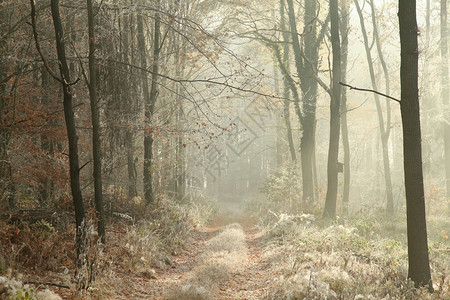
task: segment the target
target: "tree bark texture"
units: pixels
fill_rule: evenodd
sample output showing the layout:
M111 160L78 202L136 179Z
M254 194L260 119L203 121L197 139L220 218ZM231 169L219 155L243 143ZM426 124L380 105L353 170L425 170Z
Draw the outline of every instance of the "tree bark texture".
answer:
M330 0L331 39L333 59L332 64L332 83L330 107L330 137L327 168L327 176L328 182L326 198L323 216L327 218L335 218L336 214L336 206L338 187L338 162L339 146L340 124L340 103L341 93L340 89L341 65L340 40L339 29L339 23L338 0Z
M289 89L293 92L295 97L296 88L290 80L289 69L289 34L286 28L285 9L286 9L285 0L280 0L280 26L282 31L283 43L283 54L282 63L280 63L280 59L278 58L280 68L282 72L283 76L283 80L284 86L283 90L284 104L284 119L287 133L287 137L291 159L294 164L297 162L297 156L293 139L291 122L290 117L290 105L289 96L290 94Z
M300 143L301 153L303 188L303 200L305 203L314 201L313 161L314 156L313 154L315 142L315 131L314 129L316 118L317 88L317 83L314 77L314 73L318 65L318 56L319 44L317 36L317 0L306 0L305 3L304 24L305 24L303 44L303 49L305 57L309 60L308 66L303 69L303 74L299 73L301 84L303 100L302 105L303 118L301 144Z
M156 11L154 19L154 31L153 48L152 75L150 95L149 102L144 104L145 106L145 120L151 124L152 124L152 118L154 111L154 109L158 94L157 82L158 82L159 63L160 43L160 15ZM145 198L147 204L154 202L154 194L152 186L153 158L153 131L151 128L144 137L144 159L147 163L148 170L147 174L144 174L144 179L146 175L147 177L146 182L148 187L145 191ZM158 9L160 3L158 0Z
M11 131L8 129L10 125L5 122L9 118L4 117L11 112L9 112L7 97L7 85L8 67L6 63L7 59L6 58L8 54L8 44L6 38L0 38L0 192L0 197L6 200L6 204L9 208L13 208L15 205L14 197L15 191L14 183L12 179L12 165L8 153L8 149L11 136ZM9 20L5 9L0 9L0 36L4 37L8 29L8 22Z
M125 137L125 144L127 156L128 192L128 196L131 200L138 195L137 190L137 162L135 156L134 140L135 136L133 129L131 128L127 130ZM125 30L123 30L123 37L121 40L123 44L122 48L123 48L122 60L128 65L130 64L130 57L132 62L134 58L134 37L130 37L135 25L131 16L125 13L123 22ZM132 116L136 115L136 99L129 92L121 93L122 98L121 100L130 105L130 116L128 121L131 121ZM129 45L133 45L132 49Z
M342 89L341 92L341 130L343 147L344 155L344 170L343 199L343 209L344 215L348 213L350 186L350 150L348 129L347 118L347 98L346 89ZM348 10L349 2L345 0L340 11L342 12L341 19L340 28L342 43L341 54L342 60L341 73L342 81L345 82L347 68L348 54L348 42L349 20L349 8Z
M176 119L178 134L176 138L175 171L175 193L178 200L180 201L184 199L186 192L186 176L185 161L186 159L184 133L185 128L183 122L185 114L183 102L184 90L177 84L175 88L177 96L175 105L176 113ZM176 78L183 78L185 75L185 68L186 66L185 59L181 59L186 51L186 42L181 39L180 35L177 35L174 48L176 49ZM186 15L185 6L178 0L176 3L180 15ZM179 23L178 27L179 31L183 25L183 21Z
M66 58L64 36L63 28L60 16L59 5L59 0L51 0L51 9L55 32L55 37L58 61L59 61L62 80L63 99L64 113L68 139L69 149L70 182L75 210L76 228L76 237L77 257L78 259L83 249L81 249L81 238L83 230L82 225L84 218L84 207L80 185L80 171L78 155L78 139L76 129L73 107L73 97L70 86L70 74Z
M156 99L157 92L156 89L156 84L158 68L156 57L152 57L152 89L149 93L148 81L146 77L147 75L145 71L142 72L143 80L144 108L145 106L145 123L147 127L144 136L144 166L143 175L144 199L147 204L153 203L154 199L152 180L153 180L153 172L154 172L152 164L153 160L153 137L151 125L152 111L154 104L152 100ZM147 67L147 49L144 31L143 17L138 15L138 23L137 27L138 35L138 46L141 57L141 68L146 71ZM158 30L155 30L155 35L153 46L153 51L159 53L159 16L156 12L155 19L155 29L158 24Z
M428 252L426 220L422 165L421 138L418 84L418 41L417 37L418 31L416 16L416 0L399 0L399 18L401 53L401 65L400 69L401 87L401 113L403 129L404 168L405 180L408 248L408 277L418 286L427 286L432 289Z
M313 153L315 140L314 135L315 116L317 95L317 83L313 75L317 67L318 59L318 48L316 26L316 1L306 0L305 5L305 24L307 24L305 31L304 51L302 50L298 36L294 5L292 0L286 0L288 5L288 12L291 36L297 73L301 81L302 97L302 115L301 119L302 133L300 148L301 148L301 159L303 190L303 202L310 202L314 199L313 162ZM305 67L302 57L302 51L308 59L311 66Z
M89 61L89 90L91 113L91 117L93 130L92 135L93 159L94 192L98 234L102 242L105 243L105 222L102 187L102 163L101 152L100 129L100 125L97 95L97 77L96 72L95 49L94 14L93 7L93 0L87 0L88 21L89 55L88 59Z

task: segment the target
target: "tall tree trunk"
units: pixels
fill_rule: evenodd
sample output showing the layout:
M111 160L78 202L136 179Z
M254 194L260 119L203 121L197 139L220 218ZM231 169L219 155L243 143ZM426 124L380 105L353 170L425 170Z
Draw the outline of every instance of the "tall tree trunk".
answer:
M344 173L343 196L343 209L344 215L348 213L349 196L350 188L350 151L348 131L347 118L347 98L346 89L342 89L341 94L341 127L342 139L344 155ZM346 77L348 54L348 42L349 20L349 1L344 0L341 10L341 25L340 29L342 41L342 76L342 81L346 82Z
M293 84L289 80L288 75L290 75L285 73L289 73L289 35L286 29L285 10L285 0L280 0L280 25L282 32L283 42L283 56L282 60L283 64L286 68L286 72L282 70L283 76L283 85L284 111L283 115L287 132L287 138L292 161L295 164L297 160L297 157L293 140L291 123L290 116L290 104L289 97L290 93L289 90L293 88L289 85ZM282 67L281 63L279 67ZM295 90L295 86L293 87Z
M326 200L323 215L324 217L335 218L336 214L336 205L338 186L338 163L339 145L340 123L340 105L341 91L340 87L341 67L340 38L339 33L339 21L338 0L330 0L331 41L333 57L332 66L332 82L330 108L330 138L328 155L327 174L328 182Z
M10 159L8 153L8 149L12 131L8 130L9 124L6 123L8 119L6 116L9 113L8 108L8 103L6 95L7 93L7 86L8 66L5 62L7 61L6 57L8 56L8 45L6 35L9 25L9 20L5 6L0 9L0 36L3 38L0 38L0 190L1 192L0 197L6 201L9 208L13 208L15 205L14 197L15 191L14 183L12 179L12 168Z
M142 72L143 80L143 89L145 112L145 124L147 128L145 129L144 142L144 163L143 176L144 198L147 204L152 203L153 201L152 172L152 147L153 141L152 137L150 124L151 118L151 100L149 91L147 75L145 71ZM141 58L141 67L143 70L147 70L147 49L144 32L143 16L139 14L137 24L137 30L138 46Z
M448 71L449 73L448 60L448 43L447 20L447 0L441 0L440 15L441 20L440 25L441 37L440 41L441 59L441 95L443 107L444 115L443 129L444 141L445 172L446 192L446 196L448 203L450 209L450 126L447 121L450 120L450 116L448 111L449 107L449 78Z
M297 88L295 82L289 73L288 67L288 63L289 55L288 49L286 46L282 59L278 46L271 43L266 44L273 49L276 58L278 62L279 67L283 75L284 91L283 90L284 106L284 114L285 122L287 130L287 136L292 160L295 164L297 159L296 154L292 133L292 128L290 118L290 102L289 97L291 91L294 101L295 105L296 113L299 119L300 124L304 123L303 122L303 118L300 109L299 103L300 99ZM285 47L287 44L285 42Z
M386 212L390 214L394 212L393 194L392 187L392 182L389 153L388 147L391 129L391 101L387 98L385 99L386 113L386 125L384 130L384 134L382 142L383 152L383 159L385 176L386 192L387 196L386 207ZM382 67L384 76L385 86L385 93L390 96L390 81L388 67L383 55L381 43L379 35L375 8L373 0L370 0L370 5L372 14L372 26L373 26L375 42L377 50L378 58Z
M312 157L313 163L313 170L314 188L314 195L315 199L319 199L319 185L317 168L316 149L316 144L314 144L313 155L313 159ZM317 120L316 121L314 125L314 135L316 134Z
M184 127L183 121L184 117L184 111L183 98L184 92L180 85L176 84L177 97L176 100L176 120L178 135L176 138L176 152L175 175L175 193L178 200L182 200L185 196L186 190L186 186L185 182L186 178L185 162ZM180 35L177 35L175 44L174 46L176 50L176 78L183 78L186 64L185 62L184 55L186 51L186 44L184 40L182 42ZM184 16L188 13L184 10L185 5L178 0L176 2L180 16ZM183 21L179 23L178 28L181 31Z
M282 129L281 112L276 114L276 148L275 152L276 160L276 165L278 169L282 167L283 161L283 156ZM279 77L279 73L277 67L277 60L274 56L272 60L273 64L274 84L274 94L279 95L280 90ZM278 111L279 107L276 107L277 111Z
M288 12L292 44L294 52L295 62L297 73L302 83L301 87L303 94L303 117L301 121L302 130L301 145L301 160L303 188L303 202L311 202L314 198L313 165L313 152L315 140L314 137L314 132L317 90L317 83L313 75L317 66L318 57L317 50L317 36L315 23L317 18L316 13L316 1L312 0L307 0L305 4L305 24L308 24L308 28L305 31L305 50L304 55L308 58L309 63L313 65L305 69L302 57L302 51L299 40L296 26L296 19L293 2L292 0L286 0L288 5Z
M83 251L83 246L82 236L85 231L84 222L84 207L80 185L80 170L78 156L78 139L76 129L73 107L73 97L71 89L71 84L70 75L65 52L65 47L63 27L61 21L58 0L51 0L51 10L55 33L55 40L61 76L59 80L61 84L63 93L63 103L65 120L67 132L69 148L69 157L70 183L75 211L76 231L76 243L77 267L81 267L86 263L82 255ZM35 28L35 13L34 0L30 0L32 5L32 11L31 15L37 47L39 46L37 40L37 32ZM47 67L45 60L44 63Z
M176 140L176 182L175 180L176 187L175 191L178 199L181 200L185 197L185 193L186 187L185 182L186 178L185 173L185 154L184 135L183 131L184 129L182 124L182 120L184 113L184 109L181 97L179 97L177 105L177 121L179 134Z
M399 0L399 18L401 53L401 65L400 69L401 87L401 113L403 129L404 168L405 180L407 226L408 248L408 262L409 266L408 277L418 286L428 286L432 290L431 274L429 265L426 220L422 165L420 115L418 86L418 41L417 37L418 31L416 16L416 0Z
M95 50L94 15L93 6L93 0L87 0L88 22L89 52L89 90L92 124L93 130L92 135L93 157L93 168L94 186L95 202L97 222L98 234L102 242L105 243L105 223L102 188L102 169L101 152L100 129L100 124L97 97L97 77L96 73Z
M127 130L125 136L125 146L127 155L128 193L129 199L132 199L138 195L137 190L137 164L135 156L134 137L134 131L131 125ZM123 42L122 59L127 65L132 61L134 61L134 37L129 33L133 32L134 23L132 18L129 14L125 14L123 18L123 25L124 23L123 38L120 40ZM136 101L135 97L131 95L129 91L122 93L122 101L129 104L129 108L127 122L132 125L132 120L136 113Z
M315 131L314 129L316 118L317 88L317 82L314 77L314 72L318 65L318 54L319 44L317 36L317 9L317 0L305 0L304 22L305 26L305 35L303 41L304 54L312 66L303 69L303 74L299 73L302 82L301 86L303 94L302 109L303 115L302 134L300 147L301 149L301 159L303 186L303 202L312 202L314 199L313 162L313 154L315 146Z
M390 214L394 213L393 204L393 197L391 175L389 157L388 145L390 129L390 124L385 125L383 114L378 93L374 94L375 102L377 110L377 114L378 118L381 141L382 154L383 160L384 174L386 193L387 202L386 203L386 212ZM359 16L362 34L363 34L364 44L367 59L372 86L374 90L378 90L370 47L367 32L365 26L364 19L358 0L354 0L355 6L357 10ZM389 111L388 116L388 124L390 121L390 113L389 108L386 109ZM376 12L372 11L372 15ZM389 106L389 102L385 105ZM376 22L374 25L376 29ZM381 46L379 52L381 52Z
M158 11L160 8L160 0L157 3L157 10L154 19L154 36L153 40L152 73L150 96L147 102L144 103L145 107L145 119L147 124L151 124L158 93L157 85L159 68L160 38L160 15ZM154 195L152 185L153 163L153 129L149 129L144 136L144 192L146 203L149 204L154 202Z

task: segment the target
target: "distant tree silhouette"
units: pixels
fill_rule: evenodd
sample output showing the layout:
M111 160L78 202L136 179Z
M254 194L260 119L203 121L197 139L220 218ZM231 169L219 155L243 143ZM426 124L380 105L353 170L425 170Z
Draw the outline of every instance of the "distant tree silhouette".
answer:
M323 214L324 217L334 218L336 215L336 206L338 186L338 159L339 147L340 125L340 105L341 89L339 84L341 75L341 61L339 23L339 15L338 0L330 0L330 12L331 40L333 57L332 68L332 83L331 90L330 113L330 138L328 156L327 174L328 182L325 206Z

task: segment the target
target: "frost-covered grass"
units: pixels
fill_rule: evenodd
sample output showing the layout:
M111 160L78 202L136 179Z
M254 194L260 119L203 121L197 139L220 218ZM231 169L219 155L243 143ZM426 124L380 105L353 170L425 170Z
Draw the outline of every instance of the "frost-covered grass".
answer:
M323 201L318 201L313 205L305 205L301 200L301 175L290 169L283 169L268 179L261 193L249 203L248 210L266 233L267 246L264 253L265 257L271 264L272 271L278 275L272 281L266 299L450 299L450 220L445 196L427 199L427 224L431 271L435 293L430 294L425 290L418 290L406 279L408 266L405 207L392 216L387 216L384 211L376 208L350 212L348 216L339 218L333 221L321 219Z
M30 299L41 300L58 300L62 298L60 296L47 289L36 291L33 285L25 284L18 278L13 278L4 276L0 276L0 299L9 299L26 300Z
M450 299L449 253L450 245L446 239L430 241L430 255L435 293L430 295L426 290L418 290L406 279L407 271L407 247L402 222L391 218L389 223L385 217L371 215L370 217L359 216L358 218L339 220L333 222L317 219L312 215L303 215L291 216L282 214L277 216L277 221L266 223L268 247L264 251L265 259L270 261L274 272L281 275L275 277L270 287L270 292L266 295L266 299Z
M172 255L179 253L191 239L191 231L207 222L214 215L214 208L207 200L197 199L190 202L181 202L162 196L154 206L141 206L142 215L141 219L133 224L127 224L119 227L120 231L108 233L108 250L99 261L100 271L90 290L90 297L94 299L114 299L116 294L121 293L121 278L126 274L133 278L156 279L157 269L169 268L173 265Z
M202 225L209 220L213 213L213 209L211 205L203 201L192 201L188 203L181 203L169 198L161 198L158 204L148 213L148 217L139 221L134 225L126 227L126 232L124 236L121 236L120 247L114 250L118 251L117 257L120 259L121 266L131 272L144 274L152 267L162 267L167 264L171 264L170 255L179 251L184 247L184 243L189 239L189 235L192 229Z

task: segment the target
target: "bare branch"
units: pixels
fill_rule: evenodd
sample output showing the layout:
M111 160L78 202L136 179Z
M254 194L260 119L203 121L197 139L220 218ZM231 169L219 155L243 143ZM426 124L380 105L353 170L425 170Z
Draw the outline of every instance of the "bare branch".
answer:
M79 172L80 171L87 165L93 161L91 160L88 161L79 168Z
M31 23L27 23L32 27L34 39L35 40L36 48L45 67L48 72L53 78L59 82L64 84L64 83L63 79L59 77L52 71L45 58L42 52L39 41L36 26L36 9L35 5L34 0L30 0L31 10Z
M349 112L353 111L360 108L361 107L369 100L367 99L359 105L355 107L347 109L347 110L340 113L341 115L345 113L345 114Z
M355 90L360 91L371 92L387 98L391 100L395 101L399 103L401 103L402 102L398 99L380 92L376 91L376 90L361 88L355 87L342 82L339 82L340 85L350 88L350 90Z

